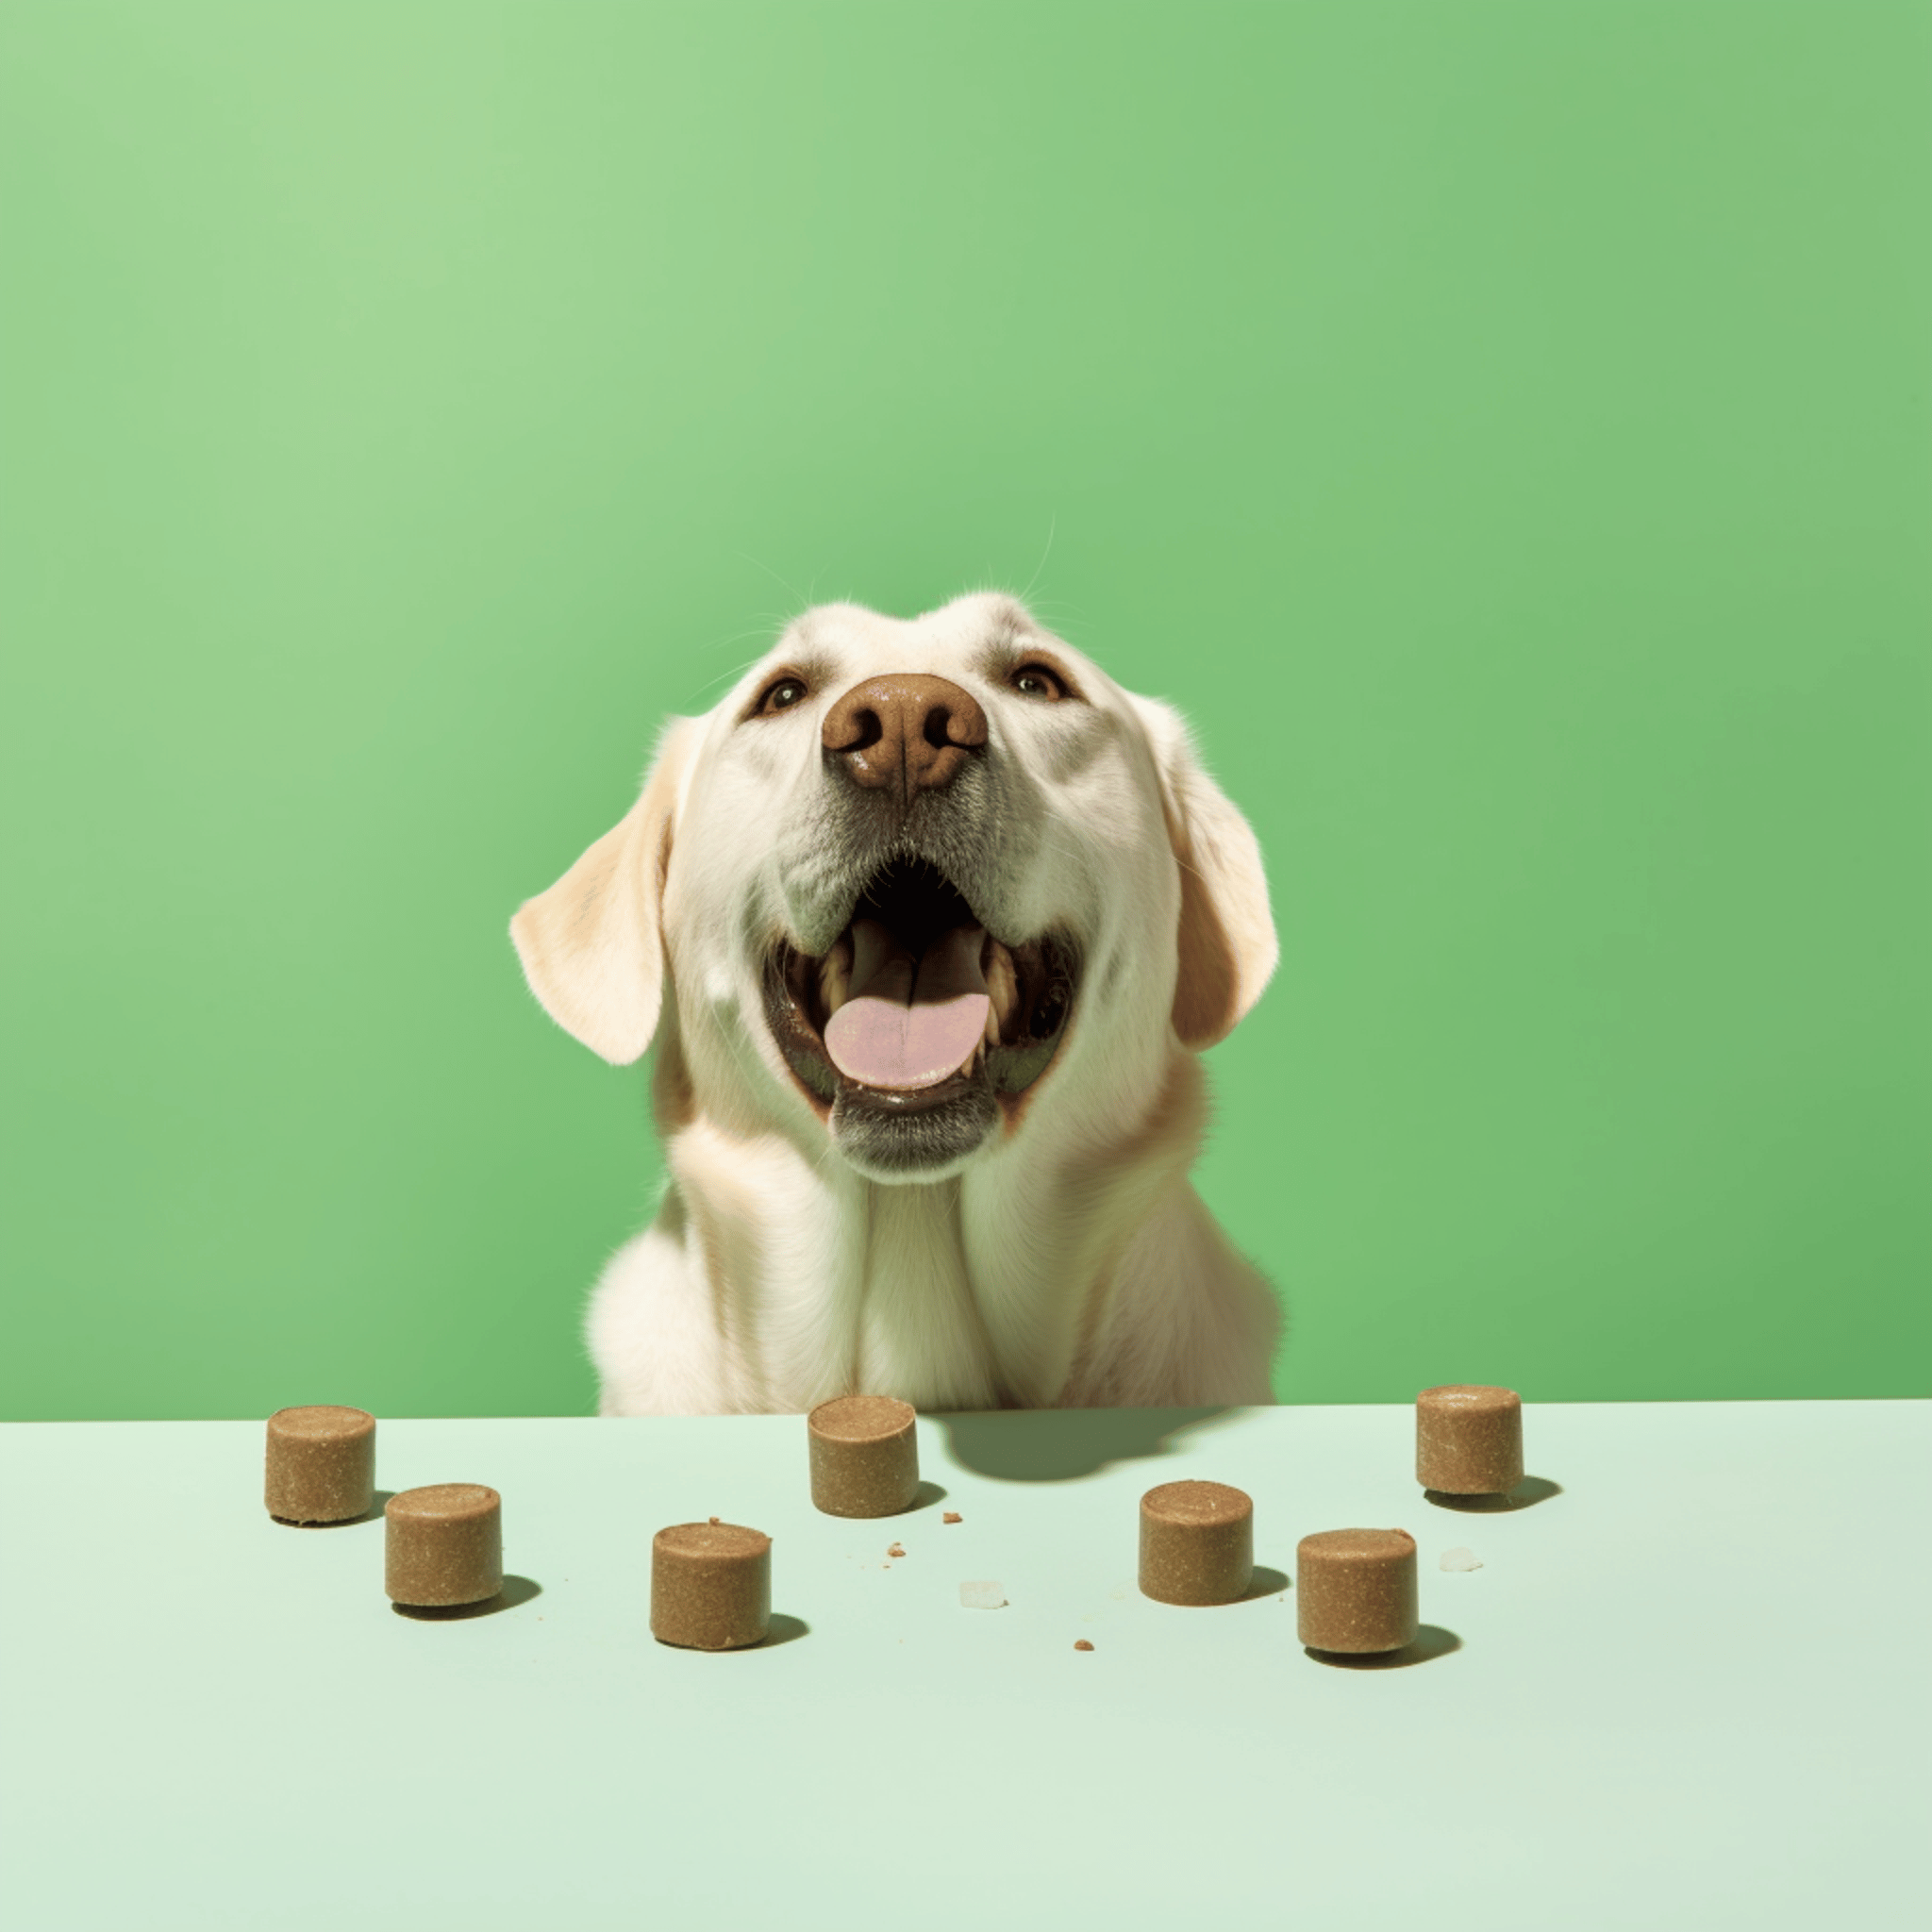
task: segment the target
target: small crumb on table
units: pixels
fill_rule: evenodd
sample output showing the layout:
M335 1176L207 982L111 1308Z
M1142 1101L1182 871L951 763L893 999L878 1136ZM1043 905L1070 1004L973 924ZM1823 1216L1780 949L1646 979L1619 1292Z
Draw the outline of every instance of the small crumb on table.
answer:
M886 1554L889 1557L895 1558L904 1557L907 1554L905 1548L899 1542L895 1541L890 1545Z
M1093 1652L1095 1647L1091 1641L1084 1639L1074 1641L1074 1648L1077 1652Z
M961 1513L955 1511L944 1511L942 1515L942 1523L946 1524L957 1524L962 1521Z
M1457 1573L1473 1572L1483 1567L1482 1562L1470 1548L1457 1547L1443 1552L1439 1558L1439 1567L1441 1572Z

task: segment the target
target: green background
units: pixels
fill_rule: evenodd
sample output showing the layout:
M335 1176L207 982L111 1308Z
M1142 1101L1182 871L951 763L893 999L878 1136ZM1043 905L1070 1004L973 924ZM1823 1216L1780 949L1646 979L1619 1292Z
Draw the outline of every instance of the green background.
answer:
M1927 1390L1928 512L1932 512L1932 14L1921 4L1485 4L1207 6L240 5L13 6L4 15L5 380L6 1290L0 1409L11 1417L258 1415L289 1401L350 1400L384 1413L580 1412L593 1401L576 1319L600 1261L647 1217L657 1173L640 1071L611 1071L551 1025L523 989L504 924L627 806L659 716L706 707L804 601L845 595L909 615L966 588L1012 587L1126 684L1179 703L1269 856L1285 958L1264 1004L1212 1058L1221 1108L1201 1186L1291 1309L1277 1385L1294 1400L1399 1400L1440 1379L1506 1380L1542 1399L1896 1395Z

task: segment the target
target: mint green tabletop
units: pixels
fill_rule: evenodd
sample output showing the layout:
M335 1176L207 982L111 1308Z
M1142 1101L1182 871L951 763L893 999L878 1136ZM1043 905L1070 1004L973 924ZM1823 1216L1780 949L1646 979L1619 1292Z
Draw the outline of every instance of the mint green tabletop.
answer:
M921 1418L922 1507L878 1523L822 1518L808 1504L802 1419L381 1421L381 1488L474 1480L502 1491L509 1589L490 1614L412 1620L383 1597L381 1521L301 1531L262 1513L259 1424L18 1424L4 1431L4 1901L18 1932L308 1932L308 1928L934 1928L940 1932L1195 1926L1885 1927L1919 1923L1925 1776L1928 1405L1826 1402L1534 1407L1525 1415L1530 1480L1509 1510L1447 1510L1412 1483L1412 1411L1397 1407ZM1300 1535L1355 1524L1409 1528L1421 1544L1423 1641L1390 1667L1341 1668L1296 1643L1291 1571ZM714 1514L773 1534L775 1641L752 1652L705 1656L658 1645L646 1628L651 1532ZM1238 1606L1182 1610L1135 1591L1138 1495L1183 1475L1238 1484L1255 1499L1258 1589ZM960 1584L992 1581L1005 1608L962 1608ZM1439 1568L1459 1547L1480 1569Z

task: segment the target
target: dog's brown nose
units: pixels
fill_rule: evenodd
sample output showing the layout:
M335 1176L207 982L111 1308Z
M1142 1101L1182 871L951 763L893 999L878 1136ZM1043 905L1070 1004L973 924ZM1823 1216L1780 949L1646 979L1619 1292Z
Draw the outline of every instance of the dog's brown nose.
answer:
M918 791L948 786L970 757L988 742L988 723L982 707L966 690L947 680L924 674L888 674L856 685L834 704L823 721L822 741L826 758L860 787L893 791L902 806L908 806Z

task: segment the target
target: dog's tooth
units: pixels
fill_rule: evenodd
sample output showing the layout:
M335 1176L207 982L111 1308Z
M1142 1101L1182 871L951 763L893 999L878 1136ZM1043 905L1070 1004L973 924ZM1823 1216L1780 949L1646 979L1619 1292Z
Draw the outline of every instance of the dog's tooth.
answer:
M819 968L819 985L822 1005L827 1020L848 1001L853 949L842 936L825 955Z
M987 1034L990 1042L997 1044L1018 1002L1017 974L1011 953L1005 945L995 941L989 949L984 969L991 1004Z

